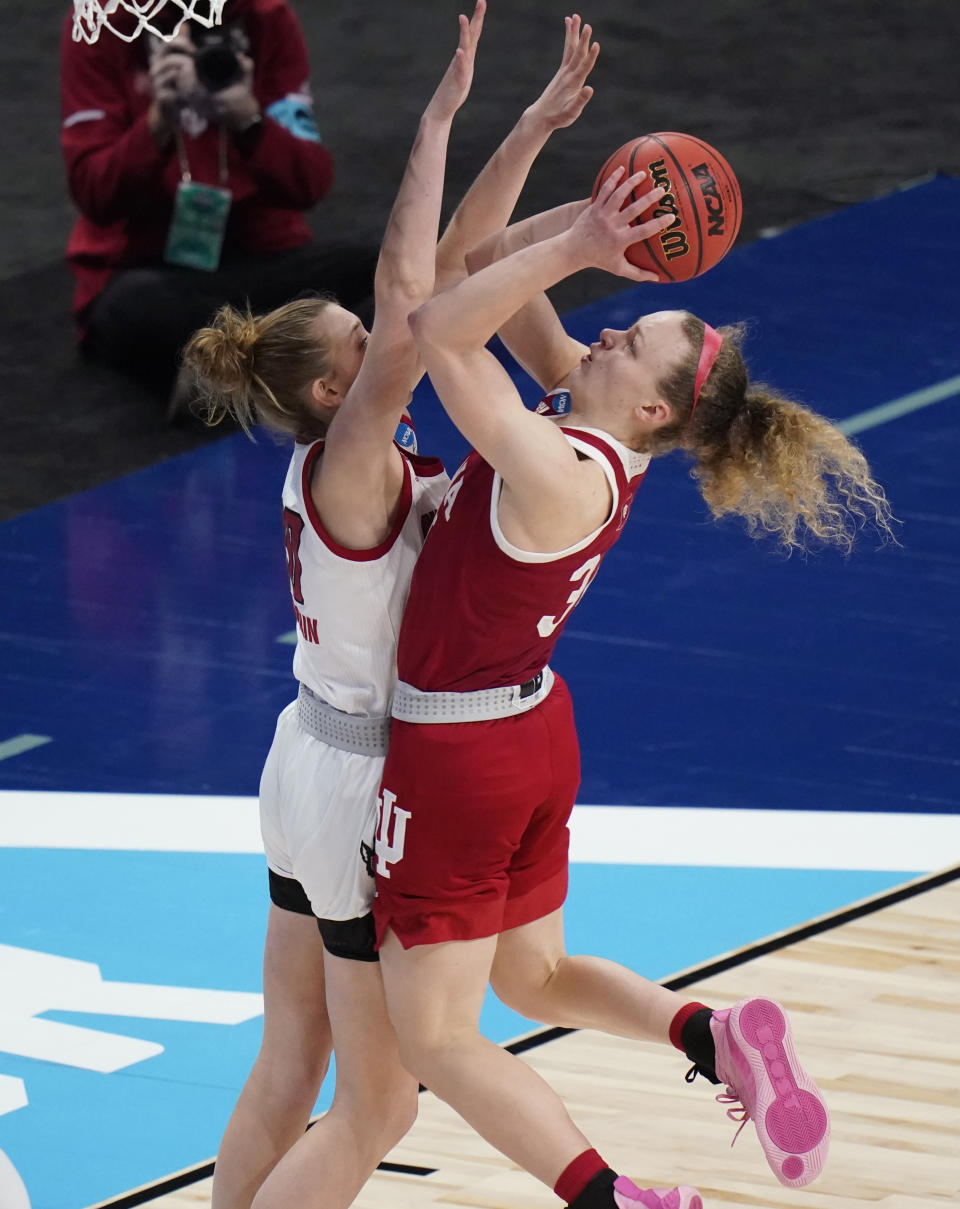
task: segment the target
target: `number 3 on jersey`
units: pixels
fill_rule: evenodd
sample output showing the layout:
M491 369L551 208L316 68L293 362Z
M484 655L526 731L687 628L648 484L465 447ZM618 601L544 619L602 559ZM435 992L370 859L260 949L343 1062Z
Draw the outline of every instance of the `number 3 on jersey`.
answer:
M304 601L301 588L302 565L299 556L299 547L304 524L303 518L297 513L285 507L283 511L284 535L284 542L287 560L287 569L292 594L295 602L302 605Z
M599 567L602 555L592 557L574 571L570 577L571 584L578 584L566 599L566 609L558 616L543 616L538 623L537 629L540 636L546 638L553 634L556 629L561 625L584 594L595 576Z

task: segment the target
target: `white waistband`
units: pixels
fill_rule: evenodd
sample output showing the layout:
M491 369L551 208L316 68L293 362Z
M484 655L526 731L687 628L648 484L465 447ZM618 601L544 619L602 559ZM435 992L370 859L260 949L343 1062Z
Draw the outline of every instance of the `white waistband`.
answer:
M445 723L490 720L524 713L541 703L549 695L555 678L548 665L531 680L522 685L506 686L491 689L461 692L429 692L418 689L402 681L398 681L394 694L392 708L393 717L402 721L418 723Z
M391 718L358 716L347 714L332 707L301 682L297 702L297 717L300 727L314 737L340 750L370 756L385 756L388 749Z

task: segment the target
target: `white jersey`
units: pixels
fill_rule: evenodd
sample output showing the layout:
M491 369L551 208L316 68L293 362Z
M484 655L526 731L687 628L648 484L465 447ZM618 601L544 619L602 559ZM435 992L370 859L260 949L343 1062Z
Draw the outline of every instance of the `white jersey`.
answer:
M295 445L283 490L284 532L289 577L297 628L297 643L293 664L294 676L328 704L345 713L374 717L387 717L396 674L396 644L413 569L427 531L450 482L440 461L402 451L404 476L396 518L388 536L375 548L357 551L340 546L324 528L310 495L310 477L323 450L323 441Z

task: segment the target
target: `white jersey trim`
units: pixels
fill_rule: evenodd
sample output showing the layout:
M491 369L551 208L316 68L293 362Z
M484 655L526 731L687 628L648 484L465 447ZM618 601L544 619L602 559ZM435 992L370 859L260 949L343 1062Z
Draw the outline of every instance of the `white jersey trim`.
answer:
M626 476L629 480L644 474L648 468L651 460L651 455L630 449L606 431L588 426L582 425L577 425L575 431L588 433L603 441L618 455Z
M591 544L619 511L619 491L615 473L609 459L594 446L577 438L568 430L563 434L573 447L601 465L611 489L612 499L610 511L602 523L577 543L557 552L546 553L526 551L515 546L505 537L500 527L497 513L502 484L500 473L494 472L490 504L490 525L497 547L514 561L531 564L541 564L560 560L581 551ZM580 431L588 432L601 438L611 445L625 463L624 452L635 458L644 458L643 471L649 463L649 456L634 454L601 430L583 427ZM635 470L634 474L642 473L642 470Z

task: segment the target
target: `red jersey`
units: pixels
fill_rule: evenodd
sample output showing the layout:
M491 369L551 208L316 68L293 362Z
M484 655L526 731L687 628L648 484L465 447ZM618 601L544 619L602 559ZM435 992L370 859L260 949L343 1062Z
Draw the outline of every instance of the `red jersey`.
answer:
M173 142L161 149L148 132L147 115L152 95L148 72L146 35L128 44L106 31L94 45L72 41L72 12L65 18L61 43L62 146L70 192L80 214L68 242L67 259L77 282L73 309L80 312L100 293L117 268L141 265L159 259L164 250L181 169ZM333 180L333 160L312 123L307 51L298 19L286 0L232 0L225 17L244 25L254 66L253 91L265 114L261 132L249 146L227 135L227 185L233 197L223 248L252 252L280 251L312 242L313 236L303 214L327 192ZM220 185L220 127L195 119L182 134L193 180L210 185Z
M649 456L631 451L600 429L564 426L562 430L579 455L595 459L605 471L613 495L610 513L603 525L574 546L556 553L531 553L512 546L501 532L496 512L503 480L475 450L453 476L414 571L398 645L398 678L421 691L467 691L522 684L535 676L548 662L566 620L596 574L604 554L614 545L626 522L635 493L649 465Z

